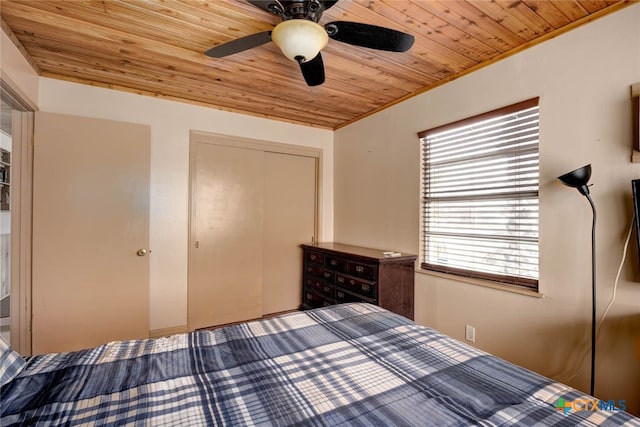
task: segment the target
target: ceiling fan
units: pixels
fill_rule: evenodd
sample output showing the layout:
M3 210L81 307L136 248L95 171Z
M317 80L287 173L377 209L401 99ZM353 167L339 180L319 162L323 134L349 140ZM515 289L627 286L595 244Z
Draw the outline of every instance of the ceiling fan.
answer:
M250 4L280 17L283 21L270 30L249 35L215 46L204 53L209 57L219 58L244 51L272 41L279 47L285 56L299 64L303 76L308 86L316 86L324 83L325 77L323 61L320 51L326 46L329 38L352 45L381 50L397 52L406 52L413 44L415 39L412 35L391 29L367 24L345 21L336 21L325 24L324 27L318 24L323 12L333 6L339 0L245 0Z

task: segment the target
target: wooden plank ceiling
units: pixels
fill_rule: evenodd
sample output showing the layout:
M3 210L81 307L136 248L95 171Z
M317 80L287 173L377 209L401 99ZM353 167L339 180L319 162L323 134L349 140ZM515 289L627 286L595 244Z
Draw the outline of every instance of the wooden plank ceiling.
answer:
M219 60L203 55L209 48L245 35L272 29L281 19L241 0L0 0L2 26L42 76L72 81L209 106L214 108L318 127L335 129L568 30L626 6L628 1L604 0L342 0L324 12L320 25L336 20L353 21L387 27L413 34L415 45L406 53L384 52L350 45L332 40L322 52L327 80L322 86L307 87L297 64L285 58L272 42Z

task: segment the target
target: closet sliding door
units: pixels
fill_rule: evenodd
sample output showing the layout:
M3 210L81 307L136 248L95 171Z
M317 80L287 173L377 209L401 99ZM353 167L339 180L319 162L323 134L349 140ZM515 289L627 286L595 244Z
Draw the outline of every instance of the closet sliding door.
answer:
M269 152L265 154L264 170L265 174L263 200L263 283L262 314L271 314L298 308L302 300L302 255L300 244L311 241L315 234L316 202L316 158Z
M188 330L260 317L262 300L262 194L263 155L261 151L241 149L198 142L191 145L191 232L188 273Z
M188 292L188 326L190 330L211 326L258 318L265 314L297 309L301 301L301 253L300 244L314 239L316 232L318 152L314 150L208 134L193 132L190 149L190 234Z

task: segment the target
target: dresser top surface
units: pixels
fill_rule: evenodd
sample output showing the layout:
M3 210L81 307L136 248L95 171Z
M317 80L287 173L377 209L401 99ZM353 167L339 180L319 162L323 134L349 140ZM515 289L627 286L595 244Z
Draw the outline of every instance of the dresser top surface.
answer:
M415 261L417 255L406 253L402 253L389 250L385 250L356 246L333 242L317 242L319 243L308 244L304 244L301 246L305 249L318 250L322 252L335 252L347 255L355 255L361 257L373 259L383 262L411 261ZM394 252L393 256L385 255L385 252Z

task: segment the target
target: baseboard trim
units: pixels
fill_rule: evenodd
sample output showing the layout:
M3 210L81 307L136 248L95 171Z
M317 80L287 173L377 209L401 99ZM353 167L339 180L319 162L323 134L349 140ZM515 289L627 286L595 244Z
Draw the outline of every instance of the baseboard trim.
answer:
M158 329L149 331L149 338L157 338L164 337L176 334L184 333L188 332L188 325L180 325L178 326ZM262 315L260 318L253 319L249 319L242 321L235 322L219 325L209 327L199 328L199 330L211 330L219 328L226 326L249 322L251 321L267 319L284 314L300 311L297 309L293 309L284 311Z
M158 338L172 335L176 334L185 333L188 331L187 325L181 325L177 326L158 329L149 331L149 338Z
M264 314L259 318L248 319L240 321L223 324L206 327L196 329L198 330L213 330L228 326L267 319L279 316L285 314L301 311L298 309L292 309L288 310L279 312Z

